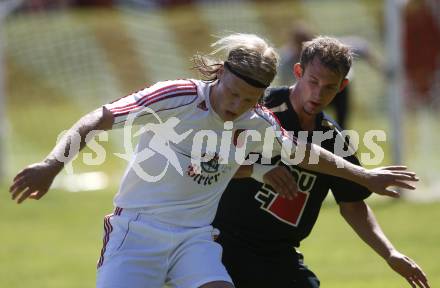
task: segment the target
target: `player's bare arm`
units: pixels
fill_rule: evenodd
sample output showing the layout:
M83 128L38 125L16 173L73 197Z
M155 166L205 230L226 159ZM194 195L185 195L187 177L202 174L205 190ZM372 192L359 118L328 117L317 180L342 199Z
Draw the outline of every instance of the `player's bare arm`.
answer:
M303 161L298 165L302 168L347 179L367 187L369 190L378 194L393 197L399 197L399 192L389 187L397 187L414 190L415 186L407 182L415 182L419 180L414 172L407 171L407 166L394 166L382 167L374 169L366 169L360 166L355 165L332 153L314 144L307 144L306 155ZM252 177L261 182L271 185L281 196L290 199L296 196L297 190L296 183L293 177L284 167L278 166L268 166L259 164L241 166L233 178L239 178ZM309 159L311 153L317 153L319 160L317 164L309 164ZM262 169L261 177L253 177L253 175L256 169ZM337 163L343 163L343 168L338 167Z
M253 165L242 165L237 171L234 175L233 179L238 179L251 177L251 176L253 169Z
M11 197L19 204L28 198L38 200L46 194L56 176L63 168L67 161L60 161L57 159L73 159L86 145L86 136L92 131L103 130L107 130L111 129L113 122L113 115L104 107L95 110L85 115L70 128L43 161L29 165L21 171L14 177L13 182L10 188ZM80 137L79 149L70 149L78 134Z
M356 202L340 202L339 205L341 214L347 222L363 241L376 251L388 264L396 272L407 280L412 287L430 287L426 276L422 269L417 264L414 260L401 253L396 249L383 232L372 211L364 201L358 201Z
M372 192L382 195L393 197L399 197L400 193L391 187L398 187L413 190L416 188L409 182L415 182L419 180L414 172L408 171L406 166L395 166L381 167L373 169L366 169L361 166L355 165L315 144L309 143L305 145L305 156L299 166L305 169L346 179L357 183L366 187ZM272 171L272 173L266 173L265 177L261 177L264 181L257 179L256 180L269 184L278 192L289 199L297 194L297 188L291 185L296 182L286 169L280 169L277 171ZM318 157L318 162L315 164L310 164L308 160L312 157ZM250 171L239 172L240 178L247 177L242 175ZM254 168L256 165L263 166L258 164L253 164ZM286 163L289 163L289 159L287 159ZM239 168L242 169L250 169L248 168Z
M391 166L372 169L366 169L360 166L353 164L315 144L307 144L304 160L298 165L303 168L321 173L339 177L355 182L366 187L372 192L382 195L394 197L399 197L399 193L394 189L390 188L391 186L414 190L414 186L407 182L415 182L419 180L414 172L407 171L407 166ZM308 160L311 157L312 153L319 157L318 164L310 164ZM338 163L343 163L342 167L338 167Z

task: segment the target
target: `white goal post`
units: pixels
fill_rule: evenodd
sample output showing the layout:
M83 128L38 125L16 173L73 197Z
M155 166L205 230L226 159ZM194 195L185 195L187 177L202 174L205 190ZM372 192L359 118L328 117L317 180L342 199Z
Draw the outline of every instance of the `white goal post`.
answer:
M388 0L384 3L385 9L386 44L386 52L388 61L387 63L388 89L387 93L389 98L390 118L391 146L392 160L393 164L402 164L403 142L402 120L401 117L403 109L402 99L403 95L402 82L403 78L402 49L402 8L405 1L397 0Z

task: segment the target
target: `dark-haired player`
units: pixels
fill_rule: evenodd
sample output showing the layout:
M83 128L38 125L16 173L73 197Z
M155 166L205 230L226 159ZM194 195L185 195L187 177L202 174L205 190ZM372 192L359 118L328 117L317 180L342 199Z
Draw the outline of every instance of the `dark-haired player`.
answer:
M382 231L369 207L363 200L371 194L368 189L340 178L314 172L295 166L279 166L279 157L271 159L274 166L257 164L241 167L236 176L243 179L233 179L223 194L214 224L221 231L218 241L223 247L223 261L237 288L264 287L319 287L320 283L316 275L305 266L302 255L296 251L294 247L299 247L301 241L309 235L316 221L322 204L330 188L339 206L341 214L359 236L388 263L390 267L407 280L412 287L429 287L425 274L415 262L395 249ZM338 125L326 116L322 111L349 82L345 77L350 69L352 58L351 50L336 39L328 37L319 37L305 43L301 54L300 63L295 64L294 71L297 82L294 86L271 89L266 92L264 104L275 113L281 124L286 130L295 132L298 137L298 131L309 131L309 141L314 131L330 132L333 136L320 145L333 153L336 140L345 143ZM296 198L289 199L278 193L279 187L285 185L286 171L290 171L296 180L300 192ZM344 159L359 165L358 159L353 155Z

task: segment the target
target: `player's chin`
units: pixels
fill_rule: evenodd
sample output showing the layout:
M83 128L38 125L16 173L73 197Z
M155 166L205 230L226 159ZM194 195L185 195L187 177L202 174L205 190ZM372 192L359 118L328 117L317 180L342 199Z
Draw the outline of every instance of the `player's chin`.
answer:
M304 111L310 115L315 115L319 113L323 110L323 106L321 105L310 105L306 106L304 110L306 110Z
M226 121L232 121L238 118L239 116L239 114L231 112L232 111L225 110L223 114L223 120Z

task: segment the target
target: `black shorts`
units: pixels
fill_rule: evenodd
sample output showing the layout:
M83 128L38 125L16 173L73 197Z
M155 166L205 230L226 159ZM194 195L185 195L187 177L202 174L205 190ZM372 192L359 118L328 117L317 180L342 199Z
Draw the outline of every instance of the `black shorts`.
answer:
M232 278L236 288L282 287L283 288L314 288L319 287L320 282L316 275L304 265L302 254L296 252L294 248L278 250L275 248L266 250L251 248L250 244L239 240L228 233L222 232L217 240L223 247L223 252L222 261Z

